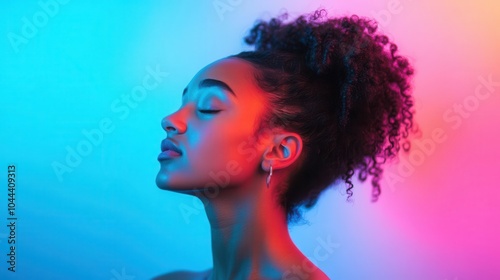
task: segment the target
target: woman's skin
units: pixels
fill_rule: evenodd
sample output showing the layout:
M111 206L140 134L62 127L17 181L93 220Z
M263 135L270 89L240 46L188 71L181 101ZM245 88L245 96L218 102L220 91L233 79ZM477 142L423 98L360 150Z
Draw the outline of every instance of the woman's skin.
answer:
M285 210L279 204L276 198L276 190L300 160L303 144L298 134L281 130L265 130L257 136L255 131L259 118L266 110L267 101L265 93L256 85L253 74L255 70L251 64L238 58L226 58L215 62L202 69L190 82L184 92L180 109L163 119L162 126L170 140L182 151L181 155L159 160L161 166L156 179L157 186L162 189L197 196L203 201L211 229L213 268L205 273L189 274L186 279L228 279L330 279L307 259L295 245L289 235ZM269 188L265 185L271 164L273 172Z

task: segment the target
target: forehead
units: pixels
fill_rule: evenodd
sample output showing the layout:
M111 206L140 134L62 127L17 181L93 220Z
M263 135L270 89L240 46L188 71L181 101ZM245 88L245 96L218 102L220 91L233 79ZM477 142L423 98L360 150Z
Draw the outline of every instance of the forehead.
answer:
M189 91L197 89L199 82L205 79L212 79L219 80L227 84L235 93L238 99L242 98L244 99L250 96L253 98L264 96L264 91L257 86L254 77L255 69L251 63L238 58L225 58L216 61L208 65L199 71L193 78L188 85Z

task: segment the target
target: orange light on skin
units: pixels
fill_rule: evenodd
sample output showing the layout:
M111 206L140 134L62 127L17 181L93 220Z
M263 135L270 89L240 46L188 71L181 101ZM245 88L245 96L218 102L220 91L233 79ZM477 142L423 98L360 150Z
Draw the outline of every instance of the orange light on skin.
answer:
M293 165L298 160L302 150L302 141L299 135L279 129L265 130L256 137L255 132L257 122L267 110L266 92L260 89L253 78L256 70L250 63L238 58L225 58L208 65L195 75L184 91L180 108L163 119L162 126L167 133L167 137L177 144L182 152L181 156L161 162L156 182L161 189L193 195L201 199L211 227L214 271L226 271L227 275L241 272L240 268L250 261L252 265L251 271L260 275L273 275L279 277L293 266L301 266L305 263L310 274L324 276L323 272L315 268L295 245L288 232L286 212L280 205L276 197L277 188ZM273 175L268 189L265 182L272 163Z

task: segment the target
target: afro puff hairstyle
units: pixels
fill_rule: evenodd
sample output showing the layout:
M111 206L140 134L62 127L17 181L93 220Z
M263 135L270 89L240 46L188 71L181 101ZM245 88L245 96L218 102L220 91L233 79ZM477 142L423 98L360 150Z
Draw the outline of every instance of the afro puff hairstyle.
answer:
M396 156L402 146L407 152L410 147L408 137L414 127L413 118L414 113L410 82L413 70L407 59L399 54L397 46L384 35L377 32L377 25L375 21L354 15L328 19L326 10L320 9L309 15L303 15L292 21L286 22L287 14L265 21L257 21L244 40L255 49L251 51L245 51L232 56L250 62L255 68L255 82L268 94L269 104L267 112L259 121L259 129L266 127L279 127L298 133L302 138L304 145L300 166L287 181L287 186L278 196L279 201L286 211L289 222L301 219L301 205L308 209L315 205L321 193L332 184L341 180L347 184L348 201L353 194L352 178L356 172L361 182L371 177L373 201L377 200L381 192L380 182L383 171L382 166L387 160Z

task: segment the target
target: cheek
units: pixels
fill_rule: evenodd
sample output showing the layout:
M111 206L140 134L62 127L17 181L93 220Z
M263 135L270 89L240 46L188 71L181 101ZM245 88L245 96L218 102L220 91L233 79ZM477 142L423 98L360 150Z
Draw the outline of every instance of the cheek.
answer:
M235 123L230 125L220 125L216 129L200 129L196 135L194 135L190 141L189 154L187 158L193 176L198 178L203 181L214 182L218 185L239 184L254 175L260 166L257 149L253 144L254 140L253 131L240 127Z
M187 148L189 162L193 164L193 166L208 166L215 163L222 155L225 151L225 149L228 145L227 140L228 137L226 132L219 127L215 126L203 126L201 127L191 127L192 133L189 134L187 140L189 144Z

